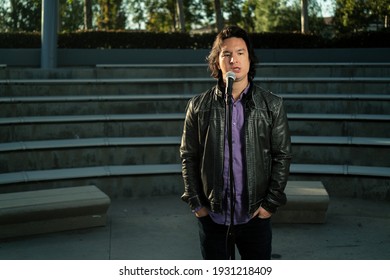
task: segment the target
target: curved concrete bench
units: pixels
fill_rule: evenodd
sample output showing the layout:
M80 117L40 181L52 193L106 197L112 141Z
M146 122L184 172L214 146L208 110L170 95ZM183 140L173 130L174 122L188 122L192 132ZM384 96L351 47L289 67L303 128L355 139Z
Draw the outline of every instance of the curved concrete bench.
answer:
M123 121L139 121L162 120L184 120L185 115L182 113L165 113L163 114L117 114L95 115L74 115L52 116L36 116L18 117L0 118L0 125L8 125L44 123L71 123L94 122ZM390 115L366 114L320 114L308 113L304 114L296 113L288 113L287 116L289 120L334 120L357 121L390 121Z
M150 175L167 174L172 174L181 175L181 164L149 164L147 165L122 165L110 166L112 165L87 167L71 168L43 170L21 171L0 174L0 185L6 185L11 184L44 181L50 181L83 178L92 178L116 176ZM309 164L291 164L290 174L313 174L336 175L355 175L373 177L390 177L390 167L361 166L341 165Z
M0 118L0 125L7 125L11 124L13 125L22 124L57 123L74 123L97 122L124 121L133 121L174 120L184 120L184 114L180 113L168 113L164 114L127 114L93 115L74 115L52 116L40 116L20 117Z
M22 151L33 150L61 149L72 148L98 147L121 146L139 146L162 145L180 145L181 136L164 136L162 137L104 137L92 138L70 139L49 140L27 141L10 142L6 143L0 143L0 152ZM390 146L390 138L366 137L338 136L291 136L291 140L292 144L328 145L348 145L371 146Z
M41 190L9 193L0 194L0 238L4 238L69 230L101 226L105 226L107 213L110 203L110 198L96 187L97 186L84 186Z
M279 209L272 217L272 223L324 223L326 220L326 215L329 203L329 196L321 181L288 181L285 191L287 196L287 204Z
M96 102L125 101L155 101L188 100L194 95L192 94L144 94L140 95L136 94L131 94L127 95L72 95L50 96L12 96L0 97L0 104L25 103L35 103L78 102ZM318 93L308 94L281 93L277 94L287 100L378 100L383 101L390 100L390 95L382 94L322 94Z
M0 79L0 85L56 85L71 84L80 85L93 84L97 85L108 84L132 84L147 83L145 84L155 83L159 84L163 83L167 84L178 83L210 83L210 82L214 83L214 79L210 77L181 77L179 78L94 78L72 79L64 79L60 78L56 79ZM386 84L390 82L390 78L384 77L256 77L253 82L270 82L293 83L354 83L358 82L365 83L384 83Z

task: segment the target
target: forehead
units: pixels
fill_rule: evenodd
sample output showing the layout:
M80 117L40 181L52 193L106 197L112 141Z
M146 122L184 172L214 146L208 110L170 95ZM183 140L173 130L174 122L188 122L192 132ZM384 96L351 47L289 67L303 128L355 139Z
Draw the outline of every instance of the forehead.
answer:
M221 52L226 51L243 50L247 50L247 47L245 41L241 38L236 37L232 37L230 38L224 39L221 44Z

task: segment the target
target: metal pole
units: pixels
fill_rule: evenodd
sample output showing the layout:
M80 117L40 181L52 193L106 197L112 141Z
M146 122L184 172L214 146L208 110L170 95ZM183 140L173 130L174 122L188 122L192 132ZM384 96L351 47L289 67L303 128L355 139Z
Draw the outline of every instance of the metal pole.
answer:
M42 4L41 19L42 20L41 27L41 68L44 69L57 68L57 41L58 19L58 0L42 0Z

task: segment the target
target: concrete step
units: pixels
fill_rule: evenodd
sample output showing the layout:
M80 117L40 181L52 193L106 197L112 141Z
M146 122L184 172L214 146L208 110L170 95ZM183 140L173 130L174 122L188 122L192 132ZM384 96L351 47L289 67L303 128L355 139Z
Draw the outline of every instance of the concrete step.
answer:
M57 168L69 168L105 165L134 165L157 164L180 164L179 152L180 136L177 137L130 137L116 138L112 137L102 138L70 139L14 142L0 144L0 173L14 172L28 170L43 170ZM320 164L376 166L390 166L390 159L387 155L390 150L390 138L329 137L314 137L292 136L293 163L302 164Z
M96 166L77 168L24 171L0 174L0 192L5 193L10 192L34 190L48 188L57 188L72 185L87 185L92 184L96 185L111 198L138 197L161 195L181 194L183 190L183 184L180 164L167 164L163 165L133 165L111 166ZM322 181L330 196L342 196L389 200L390 167L337 165L303 164L292 164L289 180L310 181Z
M288 113L320 113L343 114L347 113L356 114L382 114L387 115L390 111L390 94L376 94L368 93L366 94L279 94L284 98L285 108Z
M256 76L259 77L374 77L386 77L390 76L390 63L259 63L256 68ZM209 76L208 65L206 64L100 64L96 65L96 77L115 77L119 78L132 77L136 78L147 77L205 77Z
M390 134L388 131L389 127L388 128L389 122L388 121L389 115L380 115L384 117L382 118L377 115L368 114L368 115L353 114L343 117L343 114L288 114L290 131L292 135L311 136L340 136L363 137L377 137L388 138Z
M98 64L94 67L74 67L45 70L38 68L30 68L0 67L0 79L53 79L106 78L162 78L185 77L210 77L207 63L187 63L185 64ZM259 63L256 68L256 77L360 77L386 77L390 76L390 63L351 63L347 62L331 63Z
M66 115L103 114L122 114L131 113L136 114L167 113L179 113L184 112L188 101L192 95L164 94L140 94L138 95L93 95L89 96L77 95L55 96L30 96L8 97L0 97L0 117L35 116ZM390 94L279 94L284 99L286 111L290 113L329 113L374 114L387 114L390 110Z
M2 92L2 96L36 96L78 94L87 95L106 94L110 95L127 94L138 94L141 92L148 94L187 94L191 95L200 93L215 85L216 81L212 78L194 77L187 77L183 78L131 78L91 79L16 79L0 80L0 92ZM369 92L374 92L378 94L387 94L390 90L390 77L257 77L254 81L261 86L276 93L344 93L363 94Z
M118 165L164 164L180 164L179 151L179 144L146 144L133 145L129 142L127 145L115 146L117 145L98 146L70 147L63 149L54 147L50 149L39 150L19 151L8 153L0 153L1 157L0 162L0 173L20 171L23 170L43 170L57 168L72 168L89 166ZM70 139L69 142L75 142Z
M45 116L0 118L0 142L11 142L37 140L60 139L70 139L104 137L135 137L158 136L177 136L182 134L182 129L184 118L184 114L133 114L111 115L95 115ZM293 135L310 136L341 136L364 137L375 137L390 138L390 115L340 114L288 114L290 130Z
M101 137L134 137L157 136L174 136L181 135L184 117L184 114L138 114L116 115L91 115L69 116L58 116L13 118L4 118L0 119L0 132L1 142L7 142L33 140L62 139L71 139Z
M390 76L390 63L351 63L345 62L343 63L262 63L257 67L256 76L261 77L268 77L272 76L277 77L386 77Z
M341 165L345 164L349 165L380 166L390 166L390 160L388 156L390 151L390 146L384 146L380 147L374 146L353 146L331 145L332 144L317 146L319 145L301 145L292 145L293 163L318 164L328 164Z
M35 116L66 115L106 114L126 114L130 113L135 114L183 113L184 113L187 103L191 96L179 95L169 95L155 94L153 95L128 95L102 96L98 95L90 96L58 96L26 97L0 97L0 117Z
M285 77L258 78L254 80L261 86L276 93L348 93L363 94L369 92L374 92L380 94L387 94L390 90L390 78L384 77L353 77L349 78L341 77L332 78L326 77L290 77L292 78Z
M66 95L70 94L75 95L109 95L138 94L142 93L149 94L190 94L202 92L215 85L215 80L207 77L205 78L194 77L176 78L122 78L100 79L96 78L86 79L26 79L0 80L0 92L2 92L2 96L35 96Z

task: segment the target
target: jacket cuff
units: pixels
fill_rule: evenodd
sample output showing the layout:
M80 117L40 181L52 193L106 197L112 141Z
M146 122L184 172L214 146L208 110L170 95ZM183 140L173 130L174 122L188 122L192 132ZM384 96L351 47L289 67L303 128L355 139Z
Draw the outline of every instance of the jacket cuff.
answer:
M261 205L261 207L268 211L268 212L272 213L276 213L276 212L278 208L277 206L273 204L268 201L263 201Z
M197 195L192 197L190 197L183 195L182 198L183 201L187 202L190 207L192 211L196 211L198 209L202 207L202 204L198 196Z

